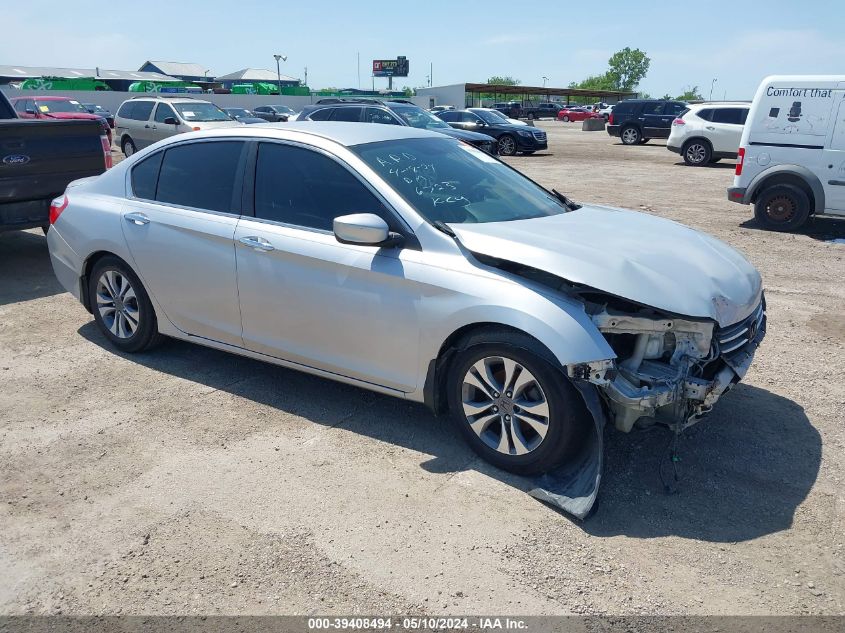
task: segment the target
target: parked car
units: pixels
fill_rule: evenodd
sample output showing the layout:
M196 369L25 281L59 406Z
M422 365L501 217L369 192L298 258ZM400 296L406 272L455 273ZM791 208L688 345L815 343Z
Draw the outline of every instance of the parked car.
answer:
M151 95L131 99L123 102L117 112L115 121L118 145L127 157L141 149L170 136L193 131L241 125L213 103L182 95L177 96Z
M556 118L561 109L565 107L565 104L554 102L545 102L537 104L536 106L523 106L520 113L521 116L530 120L545 118Z
M223 108L223 111L227 113L231 118L241 123L248 124L258 124L267 122L265 119L257 117L248 109L242 108L231 107L229 108Z
M501 112L497 110L490 108L472 108L472 110L477 111L482 110L486 112L492 113L500 118L504 121L511 124L524 126L528 126L528 123L525 122L518 119L513 119L509 118Z
M41 227L46 231L49 226L51 214L51 203L55 197L61 194L72 181L101 174L112 165L111 146L100 119L70 119L49 118L36 121L20 119L4 94L0 91L0 232Z
M453 127L463 130L481 132L496 139L498 155L512 156L518 153L529 155L536 151L548 149L547 136L543 130L528 126L521 126L503 122L500 118L484 109L471 109L441 112L438 116Z
M432 114L436 114L437 112L456 109L455 106L447 105L438 105L428 109Z
M252 111L254 115L267 121L272 122L285 122L296 113L292 108L284 105L263 105L255 107Z
M592 118L603 118L599 114L585 108L577 108L573 107L571 108L565 108L560 111L557 116L557 119L564 122L576 121L581 121Z
M492 108L499 111L509 118L519 119L521 117L523 109L521 102L517 101L509 101L507 102L501 102L493 104Z
M497 146L495 139L489 135L473 131L456 130L435 115L407 101L391 101L351 99L343 101L336 101L305 107L297 118L298 121L337 121L374 123L406 126L435 131L464 141L490 154L496 154Z
M42 120L47 119L70 120L96 120L101 122L110 145L112 141L112 130L104 117L88 112L79 101L67 97L55 96L33 96L31 97L15 97L10 100L19 118L24 119L37 119Z
M753 204L755 218L765 228L778 231L792 231L798 229L813 215L845 216L845 102L842 97L845 75L821 76L798 75L766 77L759 87L753 101L741 136L733 186L728 189L728 200L742 204ZM842 283L840 275L830 283Z
M105 119L111 129L114 129L114 115L107 109L96 104L88 103L82 103L82 106L90 113L101 117Z
M673 120L689 106L685 102L650 99L631 99L617 103L608 119L607 131L609 135L619 137L624 145L633 145L644 143L653 138L668 138Z
M698 421L746 372L765 333L766 315L760 274L741 254L717 239L663 218L633 211L577 205L482 152L443 135L406 126L298 122L287 126L246 126L173 137L120 163L100 178L80 183L66 193L47 236L52 265L60 284L91 312L101 337L121 353L143 352L169 336L303 371L450 412L458 433L488 462L515 473L535 475L568 463L598 473L605 415L622 431L630 431L638 420L667 425L674 433ZM588 511L595 495L576 505L581 517ZM594 491L598 476L586 477Z
M688 166L701 166L718 162L721 158L736 158L744 124L750 108L749 103L738 103L720 102L695 104L691 105L673 121L669 138L667 142L667 149L681 155Z
M598 110L598 114L602 116L607 122L612 113L615 105L606 105Z

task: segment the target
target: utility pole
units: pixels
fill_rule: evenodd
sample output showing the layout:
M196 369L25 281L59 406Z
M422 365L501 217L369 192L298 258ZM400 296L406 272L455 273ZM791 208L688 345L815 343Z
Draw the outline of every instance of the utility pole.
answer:
M710 93L708 101L710 101L712 100L712 96L714 85L717 81L717 78L713 78L711 82L711 86Z
M357 55L357 74L358 84L357 86L360 91L361 88L361 83L360 62L360 52L358 52Z
M429 88L433 86L433 62L430 62L429 84Z
M274 54L273 57L275 58L277 66L277 85L280 96L281 94L281 89L280 68L280 60L285 61L287 60L287 56L285 56L278 54Z
M304 84L307 88L308 84L308 71L307 66L305 66L304 71Z

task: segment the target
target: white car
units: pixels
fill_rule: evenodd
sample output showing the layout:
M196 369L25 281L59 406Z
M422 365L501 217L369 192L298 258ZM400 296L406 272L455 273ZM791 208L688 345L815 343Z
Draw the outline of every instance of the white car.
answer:
M688 166L701 166L717 162L723 158L736 159L744 126L751 104L744 102L720 102L718 103L704 103L691 105L673 121L666 148L681 155Z
M615 105L606 105L598 110L598 114L600 115L607 121L612 113Z
M728 200L742 204L754 204L755 218L764 228L780 231L791 231L800 227L813 215L845 216L845 91L845 75L821 76L775 76L764 79L755 96L741 140L733 187L728 189Z

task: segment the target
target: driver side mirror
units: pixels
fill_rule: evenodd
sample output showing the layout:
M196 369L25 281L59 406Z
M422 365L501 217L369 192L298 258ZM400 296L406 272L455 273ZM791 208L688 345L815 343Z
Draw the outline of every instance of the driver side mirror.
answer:
M483 121L481 120L477 120L474 124L478 127L485 127L487 124Z
M26 108L25 111L26 114L35 115L37 114L35 110L31 108Z
M336 217L333 222L333 231L336 238L340 243L385 247L399 246L404 240L400 234L391 232L386 222L380 216L370 213L357 213Z
M179 121L174 117L166 117L164 121L165 124L170 125L178 125Z

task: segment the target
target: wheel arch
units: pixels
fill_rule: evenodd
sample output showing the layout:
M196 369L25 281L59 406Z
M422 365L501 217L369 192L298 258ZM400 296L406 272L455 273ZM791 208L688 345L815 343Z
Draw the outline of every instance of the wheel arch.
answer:
M786 184L796 186L804 190L810 198L810 213L823 213L825 206L824 188L818 177L807 168L799 165L779 165L767 170L755 177L749 187L747 198L751 204L756 203L760 195L766 188L777 185Z
M98 250L91 253L84 261L79 281L80 285L80 300L82 304L89 313L93 314L93 307L90 302L89 289L89 280L91 272L96 264L105 257L114 257L118 259L137 274L132 265L119 255L109 250Z
M700 141L706 143L710 148L712 154L713 150L713 144L709 139L704 136L692 136L684 141L682 145L682 151L691 143L695 141Z

